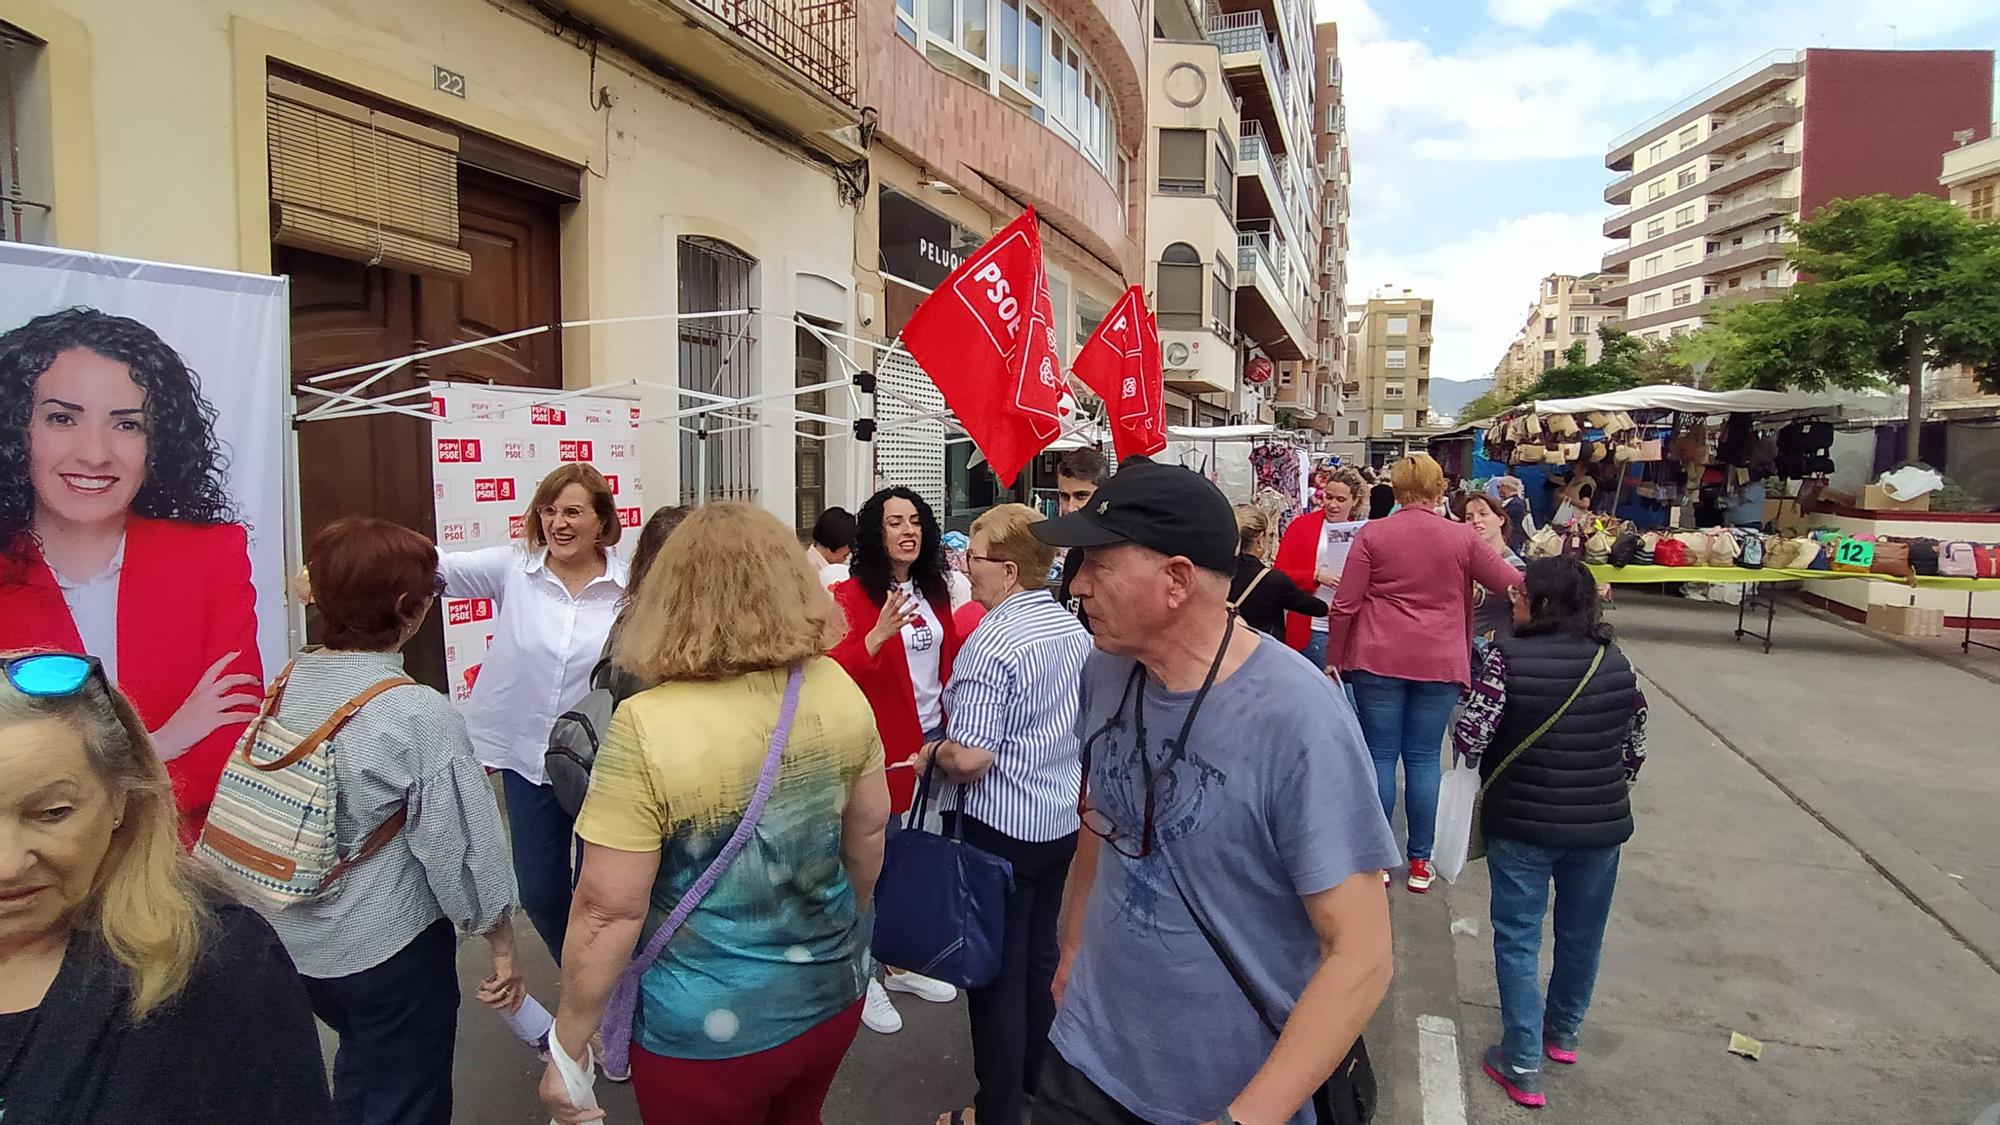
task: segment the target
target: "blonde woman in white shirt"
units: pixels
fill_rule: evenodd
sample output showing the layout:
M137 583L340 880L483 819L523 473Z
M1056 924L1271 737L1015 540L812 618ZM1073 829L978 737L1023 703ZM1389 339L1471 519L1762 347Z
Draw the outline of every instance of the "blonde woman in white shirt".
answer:
M610 550L622 534L614 497L603 475L587 464L566 464L539 484L525 518L525 543L440 555L447 599L489 599L494 603L493 634L466 707L467 727L480 762L501 773L515 873L523 909L556 960L560 963L574 880L572 857L575 820L563 811L546 779L544 756L555 719L583 699L617 613L628 580L625 564Z

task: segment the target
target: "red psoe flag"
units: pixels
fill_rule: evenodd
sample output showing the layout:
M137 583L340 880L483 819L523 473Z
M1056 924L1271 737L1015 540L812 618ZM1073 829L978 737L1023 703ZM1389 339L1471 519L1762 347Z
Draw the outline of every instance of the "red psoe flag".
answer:
M919 306L901 333L902 344L935 385L999 478L1011 486L1024 466L1060 435L1060 401L1067 388L1059 369L1040 238L1032 207L967 258Z
M1117 455L1121 461L1132 456L1156 454L1166 444L1161 358L1156 323L1145 305L1141 289L1134 285L1115 304L1079 353L1072 371L1105 402Z

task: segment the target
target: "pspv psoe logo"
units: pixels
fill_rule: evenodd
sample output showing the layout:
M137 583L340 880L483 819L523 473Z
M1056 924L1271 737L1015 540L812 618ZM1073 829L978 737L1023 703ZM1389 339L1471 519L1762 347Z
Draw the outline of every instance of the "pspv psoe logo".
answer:
M481 461L481 448L479 439L439 438L437 442L437 456L439 463L476 463Z
M567 425L567 411L560 407L543 405L538 405L530 407L530 423L536 425Z
M573 462L588 462L594 459L593 441L588 440L564 440L559 442L559 460L566 463Z
M515 479L511 478L478 478L473 481L473 497L476 502L511 502L517 499Z
M526 519L525 515L509 515L509 538L516 540L524 538Z
M480 621L492 620L493 614L493 603L491 599L481 598L472 599L452 599L447 602L446 617L447 623L453 625L462 625Z
M620 491L620 483L618 474L605 474L605 479L611 493L615 496L619 495Z
M620 524L622 528L633 529L640 527L643 521L641 507L623 507L618 509Z
M535 460L539 455L538 443L531 441L510 440L503 442L503 456L505 460L512 461Z

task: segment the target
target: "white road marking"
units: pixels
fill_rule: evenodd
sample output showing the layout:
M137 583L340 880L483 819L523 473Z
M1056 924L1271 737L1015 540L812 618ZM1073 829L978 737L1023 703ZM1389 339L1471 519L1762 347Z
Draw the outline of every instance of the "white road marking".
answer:
M1467 1121L1458 1043L1458 1031L1454 1021L1444 1017L1424 1015L1417 1018L1419 1065L1419 1086L1422 1097L1423 1125L1466 1125Z

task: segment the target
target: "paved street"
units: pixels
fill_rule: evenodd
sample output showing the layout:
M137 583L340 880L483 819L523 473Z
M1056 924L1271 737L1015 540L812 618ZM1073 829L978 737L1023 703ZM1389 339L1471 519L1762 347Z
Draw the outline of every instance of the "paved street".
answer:
M1639 833L1627 850L1582 1065L1550 1074L1550 1109L1538 1115L1511 1107L1477 1071L1477 1052L1498 1035L1483 871L1426 898L1394 894L1399 976L1369 1035L1385 1094L1378 1121L1395 1125L1480 1125L1516 1121L1637 1125L1743 1122L1966 1123L2000 1098L2000 944L1992 945L2000 888L1992 815L2000 780L1989 762L1994 740L1972 723L2000 712L2000 688L1977 657L1964 669L1788 605L1780 609L1777 650L1769 656L1731 639L1734 609L1623 593L1613 619L1653 703L1652 757L1636 794ZM894 1038L862 1032L828 1107L830 1125L924 1125L971 1094L963 1003L936 1006L899 996L909 1027ZM532 1093L539 1067L493 1017L468 1002L462 1017L458 1121L481 1123L537 1122ZM1725 1053L1731 1030L1763 1040L1764 1057L1755 1063ZM553 971L529 939L536 995L553 1000ZM462 958L467 995L481 969L476 943ZM623 1090L611 1090L614 1120L635 1121Z

